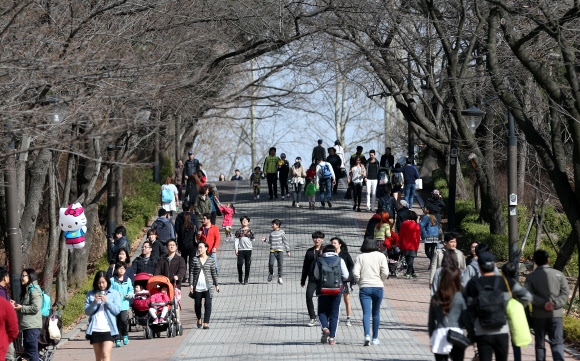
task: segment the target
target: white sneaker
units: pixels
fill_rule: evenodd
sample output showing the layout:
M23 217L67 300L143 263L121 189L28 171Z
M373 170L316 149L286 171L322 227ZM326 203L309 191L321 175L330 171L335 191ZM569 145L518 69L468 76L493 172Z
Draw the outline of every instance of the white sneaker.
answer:
M346 320L346 326L350 327L351 326L352 326L351 320L352 319L348 318Z
M284 200L286 198L283 196L282 195L281 200Z
M283 281L281 277L278 278L278 282L281 286L283 283Z
M366 336L365 337L364 346L370 346L370 344L371 340L369 335L368 335Z
M258 195L255 197L258 199L261 197Z
M311 318L308 324L309 327L312 327L316 326L317 322L315 318L312 319Z
M254 200L257 200L257 196L254 196Z
M380 343L381 342L377 339L372 339L372 340L371 344L374 345L379 345Z

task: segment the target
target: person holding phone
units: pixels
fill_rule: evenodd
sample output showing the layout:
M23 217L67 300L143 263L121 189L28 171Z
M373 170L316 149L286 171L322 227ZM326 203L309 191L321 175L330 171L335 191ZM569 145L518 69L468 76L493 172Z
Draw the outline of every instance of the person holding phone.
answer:
M89 324L86 331L86 337L90 342L93 347L96 361L109 361L111 358L111 352L115 338L117 338L119 333L117 327L116 316L121 312L121 302L119 293L111 289L111 281L106 275L106 271L98 271L95 276L93 283L93 288L86 296L84 309L87 316L89 316Z

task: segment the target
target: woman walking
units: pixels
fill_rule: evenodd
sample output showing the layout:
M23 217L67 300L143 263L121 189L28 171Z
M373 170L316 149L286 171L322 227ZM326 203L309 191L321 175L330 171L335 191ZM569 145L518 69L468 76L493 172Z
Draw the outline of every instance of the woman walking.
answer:
M407 279L412 277L417 278L414 267L414 259L417 255L417 252L419 248L421 232L420 226L417 222L418 216L414 211L410 211L409 214L408 219L402 223L399 232L400 246L402 253L402 255L406 257L407 267L405 276Z
M368 238L364 240L360 249L361 253L357 258L353 269L354 279L360 288L359 297L363 311L363 325L365 337L364 345L369 346L370 344L377 345L381 342L378 339L378 334L380 319L380 307L383 296L384 281L388 278L389 272L387 258L381 253L378 250L376 242L373 238ZM371 314L372 316L372 340L371 342L370 323Z
M439 288L431 300L430 304L428 322L428 331L431 338L431 346L434 353L436 361L447 361L450 355L453 361L459 361L464 359L464 355L465 349L457 346L453 347L449 354L443 353L448 351L432 346L446 344L447 329L451 327L461 329L467 328L468 317L467 306L464 298L461 292L461 271L456 267L442 268ZM436 332L439 328L444 329ZM440 343L436 341L444 341ZM441 340L436 339L441 337ZM454 330L459 332L460 330Z
M12 301L15 310L19 315L20 324L19 328L23 335L23 344L25 359L31 361L39 361L38 344L38 340L42 326L42 316L41 311L43 298L42 293L37 281L37 273L32 269L23 269L20 279L21 283L20 302L19 304Z
M111 352L115 338L118 337L118 333L116 317L121 311L121 305L119 292L110 289L111 286L110 279L106 277L106 271L98 271L93 282L93 289L87 294L84 307L85 313L89 318L89 323L86 332L86 337L90 342L93 347L96 361L109 361L111 358Z
M306 172L304 168L301 164L301 157L297 157L294 164L290 167L289 172L289 178L291 180L293 187L293 198L292 207L300 207L299 202L300 204L300 197L303 190L304 184L305 184Z
M351 167L350 172L350 180L352 184L353 190L353 211L355 210L359 212L361 211L360 205L362 197L362 191L364 178L366 177L366 172L365 168L362 164L362 160L360 157L356 157L355 162L355 166Z
M430 259L430 263L431 262L439 241L439 224L435 215L431 214L428 208L425 208L425 213L422 218L420 223L421 233L421 239L423 239L425 243L425 250L426 256Z
M336 252L340 258L342 258L346 265L347 269L349 273L349 281L344 282L344 286L343 297L345 304L347 316L346 322L346 326L352 326L351 321L352 311L350 293L354 279L353 274L354 263L352 258L348 252L348 249L346 244L343 240L338 237L331 238L331 244L336 248Z
M197 246L198 246L196 238L198 228L192 219L192 214L189 212L183 212L183 224L181 224L179 228L178 241L178 248L181 254L184 259L186 266L190 264L190 261L194 258L197 251ZM184 281L188 281L187 277ZM188 276L188 273L185 274Z
M204 304L203 329L209 329L209 324L212 308L212 300L214 293L214 288L219 294L219 287L216 268L214 259L207 254L208 246L204 241L198 243L198 250L199 256L193 258L190 264L190 297L194 298L195 304L194 308L197 320L197 327L202 329L202 314L201 309L202 303L202 299L205 299Z
M179 205L179 193L176 186L173 183L174 181L172 177L167 177L165 183L161 187L161 200L162 208L166 210L172 217L175 210L176 212Z
M196 218L198 230L201 229L203 214L207 213L211 214L212 210L212 206L211 201L209 197L209 186L203 186L200 188L199 195L195 199L193 206Z
M124 247L118 250L113 262L112 261L107 271L107 278L110 279L116 275L116 269L115 265L119 262L127 263L125 264L127 265L125 274L133 283L135 274L133 269L131 266L127 251Z

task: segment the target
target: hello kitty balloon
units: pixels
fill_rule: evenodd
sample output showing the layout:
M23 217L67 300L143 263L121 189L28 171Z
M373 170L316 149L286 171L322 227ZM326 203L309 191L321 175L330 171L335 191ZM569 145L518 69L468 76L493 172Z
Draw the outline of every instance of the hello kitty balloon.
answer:
M68 208L60 208L59 217L59 224L61 229L63 230L66 241L66 247L69 249L78 249L83 248L85 244L84 240L87 229L86 225L87 221L83 208L79 202L68 206Z

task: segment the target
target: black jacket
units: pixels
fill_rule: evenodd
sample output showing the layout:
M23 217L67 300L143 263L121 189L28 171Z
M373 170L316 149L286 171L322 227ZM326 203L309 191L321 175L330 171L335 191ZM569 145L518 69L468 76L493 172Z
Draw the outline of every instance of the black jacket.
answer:
M155 271L154 275L164 275L169 279L172 284L176 282L177 287L181 288L181 281L185 276L187 271L184 258L176 254L175 254L171 260L171 262L167 256L158 260L155 267ZM175 281L173 277L177 275L179 280Z
M290 165L289 167L289 162L286 160L284 160L282 165L279 165L278 167L279 175L279 179L287 180L288 179L289 171Z
M183 170L183 174L182 176L183 182L187 182L185 180L185 176L188 176L188 182L190 182L194 179L191 178L192 174L195 174L199 168L199 162L198 160L194 158L193 160L187 159L184 164Z
M160 258L165 257L168 253L166 248L161 241L157 240L152 244L152 249L151 256L154 260L158 260Z
M343 250L339 253L339 257L341 257L344 261L348 270L349 274L349 278L347 281L352 283L350 284L355 284L353 272L352 273L354 266L354 262L348 251Z
M322 256L323 252L322 253L323 248L321 247L319 251L315 253L315 248L311 247L306 251L303 264L302 271L301 282L301 286L304 286L308 277L309 282L316 282L314 275L314 267L319 256Z
M342 162L339 156L335 154L334 155L330 155L326 158L326 162L330 163L336 176L338 176L340 173L340 169L342 165Z
M410 211L407 207L402 207L398 209L397 210L396 228L397 232L398 232L402 223L407 220L409 215Z
M144 272L153 275L155 271L155 267L157 259L156 259L151 256L146 264L143 255L139 255L133 262L132 267L135 275Z
M393 154L389 155L384 154L383 156L382 154L380 161L380 165L381 167L390 168L394 168L395 163Z

